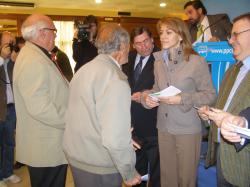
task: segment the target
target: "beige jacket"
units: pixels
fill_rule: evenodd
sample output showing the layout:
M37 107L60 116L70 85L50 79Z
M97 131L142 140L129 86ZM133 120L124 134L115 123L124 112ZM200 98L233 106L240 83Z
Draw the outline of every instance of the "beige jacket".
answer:
M156 59L154 69L155 79L155 83L153 88L150 92L157 92L164 89L170 85L172 85L176 87L182 91L181 94L182 103L179 105L172 105L162 104L162 102L158 108L157 123L157 128L161 131L166 131L172 134L178 135L179 134L193 134L201 132L201 121L198 115L197 110L192 107L195 106L199 107L203 105L210 105L215 102L216 97L216 93L213 87L212 82L207 63L205 62L203 58L197 55L190 55L189 61L185 61L182 55L179 55L175 62L171 62L165 63L163 59L163 51L154 53L155 59Z
M127 77L109 56L101 54L77 71L70 84L69 106L66 115L66 126L63 145L70 164L80 169L93 173L101 174L120 173L125 181L133 178L135 174L135 153L132 147L130 129L131 125L130 120L130 107L131 101L130 88L127 81Z
M14 67L13 78L13 86L17 117L16 136L16 157L19 162L35 167L52 167L67 163L62 148L62 139L65 126L64 120L64 116L67 104L68 96L68 83L62 76L57 68L49 58L44 54L40 48L29 42L27 42L19 54Z

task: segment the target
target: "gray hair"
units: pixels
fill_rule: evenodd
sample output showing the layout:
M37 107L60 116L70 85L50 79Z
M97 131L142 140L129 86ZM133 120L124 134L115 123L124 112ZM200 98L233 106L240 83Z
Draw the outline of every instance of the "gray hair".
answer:
M37 32L41 29L47 27L47 23L45 21L41 20L42 21L38 21L31 25L29 25L25 24L25 21L21 28L21 32L24 39L28 41L32 40L37 38L39 33Z
M101 54L110 54L113 52L119 51L122 43L129 44L130 42L130 38L128 32L120 26L116 24L105 24L105 25L101 27L98 33L97 38L95 44L98 50L98 53Z

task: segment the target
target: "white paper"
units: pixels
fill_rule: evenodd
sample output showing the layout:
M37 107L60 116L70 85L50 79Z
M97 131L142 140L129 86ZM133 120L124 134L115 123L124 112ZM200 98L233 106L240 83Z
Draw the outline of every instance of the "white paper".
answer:
M142 176L141 175L141 180L144 181L148 181L148 179L149 175L147 174Z
M180 93L182 93L180 92L182 91L177 88L171 85L171 86L168 87L163 90L162 90L159 92L153 93L148 95L151 96L152 98L156 98L158 99L160 97L165 97L174 96Z
M243 138L245 138L250 139L250 129L244 128L231 124L234 128L236 133L238 134Z

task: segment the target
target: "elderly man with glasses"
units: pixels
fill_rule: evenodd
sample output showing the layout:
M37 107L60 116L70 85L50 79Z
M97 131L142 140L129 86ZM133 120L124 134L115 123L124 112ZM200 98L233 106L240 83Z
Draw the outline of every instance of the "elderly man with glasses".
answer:
M16 106L17 121L16 140L16 147L17 161L27 165L30 176L31 187L64 187L67 170L67 162L62 147L62 139L65 127L64 116L66 109L68 97L68 82L61 73L50 57L50 51L55 47L56 29L51 19L46 16L38 14L33 14L26 19L23 24L21 29L23 37L26 41L25 45L20 52L17 58L13 74L13 83L14 95Z
M249 144L241 151L237 153L235 150L234 145L223 139L222 137L218 138L217 133L225 116L221 110L237 115L244 109L250 106L250 31L250 12L234 18L232 32L229 38L229 42L233 48L233 53L238 62L227 71L224 79L221 84L217 102L215 107L219 109L209 109L209 107L203 107L199 109L200 116L204 119L209 119L215 122L211 127L209 141L210 145L208 151L207 164L214 164L215 152L216 148L214 146L220 138L220 145L218 149L219 152L217 160L217 168L218 186L244 186L248 187L250 183L250 151L249 153L250 146Z

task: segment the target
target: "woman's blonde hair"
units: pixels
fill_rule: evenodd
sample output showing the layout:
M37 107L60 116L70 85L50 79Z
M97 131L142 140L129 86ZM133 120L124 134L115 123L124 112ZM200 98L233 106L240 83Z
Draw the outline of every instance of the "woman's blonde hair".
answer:
M168 28L168 29L172 30L179 35L182 39L181 44L180 44L183 50L185 60L188 60L191 53L192 54L198 54L193 50L192 46L191 39L190 31L189 33L187 26L185 22L179 18L175 17L164 17L158 21L157 25L157 29L158 33L160 33L160 29L162 25L166 25Z

